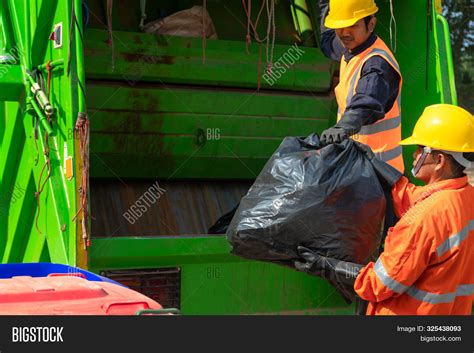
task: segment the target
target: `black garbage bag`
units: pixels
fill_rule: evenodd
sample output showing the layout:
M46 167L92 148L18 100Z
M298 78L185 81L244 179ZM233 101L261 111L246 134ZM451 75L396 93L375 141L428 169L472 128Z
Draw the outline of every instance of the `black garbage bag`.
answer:
M377 256L381 239L386 202L382 187L370 161L354 142L349 139L340 144L331 144L321 149L318 135L312 135L306 138L287 137L267 163L246 195L242 199L227 231L227 237L232 247L232 253L245 258L272 262L292 267L294 260L300 260L297 250L297 246L305 246L325 256L364 265ZM338 283L332 283L349 303L353 297L353 289Z
M222 216L208 229L208 234L224 234L226 233L231 221L234 216L239 204L237 204L233 209Z

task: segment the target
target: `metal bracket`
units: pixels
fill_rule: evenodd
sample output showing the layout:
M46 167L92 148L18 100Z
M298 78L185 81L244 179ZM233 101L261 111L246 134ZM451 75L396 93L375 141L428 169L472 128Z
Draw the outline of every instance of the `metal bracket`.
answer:
M62 22L59 23L54 25L54 28L52 33L51 34L49 39L53 40L53 45L55 49L61 48L62 46L62 32L63 34L62 27Z

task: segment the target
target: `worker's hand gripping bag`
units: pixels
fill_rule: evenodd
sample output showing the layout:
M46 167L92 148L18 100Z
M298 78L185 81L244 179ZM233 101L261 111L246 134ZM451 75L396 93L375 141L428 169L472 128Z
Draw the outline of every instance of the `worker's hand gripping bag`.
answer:
M232 246L232 253L245 258L267 261L292 266L294 260L300 260L297 250L297 246L305 246L324 256L365 265L377 255L380 244L386 203L383 190L370 161L354 142L349 139L340 144L332 144L320 149L319 139L315 134L304 139L293 137L287 137L267 163L246 196L243 197L227 232L228 239ZM333 283L346 300L350 301L352 290L337 283Z

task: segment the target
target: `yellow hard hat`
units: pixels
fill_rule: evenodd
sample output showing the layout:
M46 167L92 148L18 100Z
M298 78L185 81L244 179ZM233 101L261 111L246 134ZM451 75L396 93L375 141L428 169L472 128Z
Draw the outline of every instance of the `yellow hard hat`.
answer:
M362 19L377 12L378 8L373 0L330 0L329 13L325 20L325 26L329 28L335 29L349 27L353 25L361 19Z
M466 110L457 106L446 104L437 104L426 107L423 113L415 125L412 136L401 141L399 145L419 145L433 148L437 150L455 152L474 152L474 116Z

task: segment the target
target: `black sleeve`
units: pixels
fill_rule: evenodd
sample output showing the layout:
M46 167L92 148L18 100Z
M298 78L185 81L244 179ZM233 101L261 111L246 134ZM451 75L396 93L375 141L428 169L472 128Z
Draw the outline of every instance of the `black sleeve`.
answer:
M338 125L355 132L354 133L358 132L363 125L370 125L383 118L388 111L392 108L397 98L399 91L400 76L396 70L383 58L379 56L372 56L363 66L360 79L356 88L356 93L352 98L346 109Z
M321 38L320 42L321 50L325 56L336 61L340 61L344 52L344 48L342 44L337 37L335 31L324 26L324 22L329 10L328 0L319 0L320 20L320 24Z

